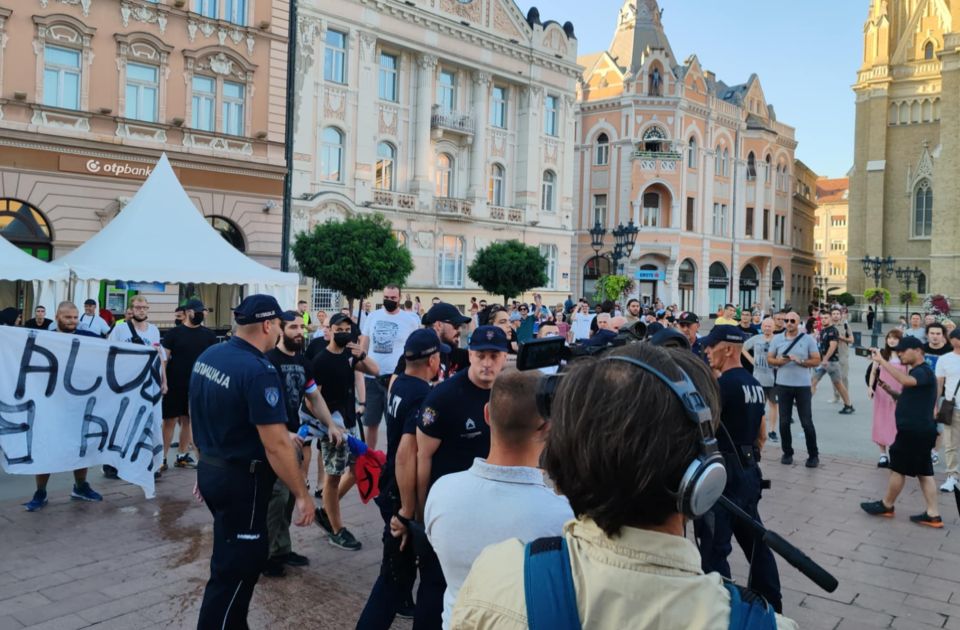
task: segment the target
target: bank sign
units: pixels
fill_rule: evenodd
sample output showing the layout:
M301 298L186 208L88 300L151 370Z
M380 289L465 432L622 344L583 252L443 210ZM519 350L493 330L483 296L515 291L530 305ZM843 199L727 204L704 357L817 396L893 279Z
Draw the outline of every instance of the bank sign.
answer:
M97 158L91 158L73 155L60 155L59 167L61 171L108 177L142 180L148 178L153 169L152 165L143 163Z

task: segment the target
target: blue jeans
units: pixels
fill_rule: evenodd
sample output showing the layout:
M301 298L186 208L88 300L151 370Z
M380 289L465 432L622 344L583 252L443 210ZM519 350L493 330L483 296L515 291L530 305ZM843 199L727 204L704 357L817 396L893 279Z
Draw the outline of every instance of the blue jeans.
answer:
M812 419L812 396L810 386L800 387L778 385L777 390L779 409L779 419L782 454L792 456L794 452L792 443L791 422L793 407L796 403L801 426L804 432L808 457L818 457L818 449L816 437L816 431Z

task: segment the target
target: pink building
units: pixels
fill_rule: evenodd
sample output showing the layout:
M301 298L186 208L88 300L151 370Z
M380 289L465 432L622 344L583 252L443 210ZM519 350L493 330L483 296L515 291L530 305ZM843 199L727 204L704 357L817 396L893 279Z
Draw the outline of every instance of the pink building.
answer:
M791 198L795 142L793 128L777 121L773 107L767 103L758 77L752 74L744 84L728 85L703 68L695 54L682 62L676 59L666 36L656 0L627 0L621 8L612 42L607 50L578 57L584 71L579 90L575 195L578 212L574 250L573 291L592 296L595 279L612 269L612 263L601 255L612 248L611 229L632 220L641 229L631 257L620 261L622 271L636 278L641 301L661 300L704 315L726 302L781 307L790 296L792 212ZM605 247L596 256L588 231L597 223L608 230Z

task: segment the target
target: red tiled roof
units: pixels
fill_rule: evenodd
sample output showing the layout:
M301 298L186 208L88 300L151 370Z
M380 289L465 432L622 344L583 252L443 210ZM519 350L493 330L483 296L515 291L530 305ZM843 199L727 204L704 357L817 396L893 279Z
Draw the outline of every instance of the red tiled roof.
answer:
M821 178L817 180L817 187L816 194L818 204L840 202L846 200L849 187L849 178L841 178L833 179Z

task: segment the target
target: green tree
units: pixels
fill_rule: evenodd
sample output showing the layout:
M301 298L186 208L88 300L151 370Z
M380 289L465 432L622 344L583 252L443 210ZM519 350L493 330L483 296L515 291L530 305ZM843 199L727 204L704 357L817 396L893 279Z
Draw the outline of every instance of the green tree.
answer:
M348 298L352 310L353 300L360 300L372 292L392 283L402 285L414 268L410 252L395 239L391 225L380 213L370 215L351 217L341 221L330 220L315 227L312 232L304 232L297 235L292 247L294 257L301 271L304 275L315 279L320 285L339 292Z
M842 305L848 307L852 306L857 302L853 295L848 292L843 292L836 297L837 302Z
M547 259L540 254L538 247L525 245L517 240L511 240L505 242L492 244L479 250L468 269L468 277L490 294L504 296L504 303L528 290L546 285L548 281L546 271Z

